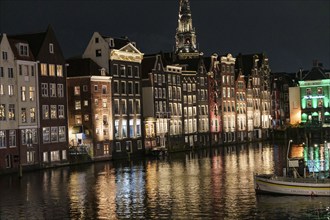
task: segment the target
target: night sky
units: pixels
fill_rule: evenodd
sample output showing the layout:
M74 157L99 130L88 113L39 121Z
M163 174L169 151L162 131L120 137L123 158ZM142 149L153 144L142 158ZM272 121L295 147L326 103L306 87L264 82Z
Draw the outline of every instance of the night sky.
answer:
M244 0L190 0L192 13L193 25L196 29L199 48L207 57L215 52L220 55L230 53L235 56L239 53L247 54L264 52L269 56L272 72L296 72L301 68L308 70L312 65L312 60L316 59L320 61L326 69L330 69L330 1L306 0L296 1L282 0L272 1L260 0L254 1ZM82 54L93 32L97 31L104 35L115 37L126 36L137 43L137 47L145 54L172 50L175 43L174 37L177 25L179 5L179 0L98 0L94 1L66 0L23 1L11 0L0 0L0 32L10 34L41 32L45 31L48 25L52 25L66 58Z

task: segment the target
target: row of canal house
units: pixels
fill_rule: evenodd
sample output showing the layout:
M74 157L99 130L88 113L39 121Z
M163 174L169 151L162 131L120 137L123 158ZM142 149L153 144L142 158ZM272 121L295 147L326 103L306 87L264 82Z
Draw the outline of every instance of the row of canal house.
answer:
M68 163L67 113L66 76L66 63L52 28L49 26L45 32L30 34L8 36L5 34L0 35L0 48L1 54L0 61L0 170L9 170L16 169L20 167L29 167L40 166L44 167Z

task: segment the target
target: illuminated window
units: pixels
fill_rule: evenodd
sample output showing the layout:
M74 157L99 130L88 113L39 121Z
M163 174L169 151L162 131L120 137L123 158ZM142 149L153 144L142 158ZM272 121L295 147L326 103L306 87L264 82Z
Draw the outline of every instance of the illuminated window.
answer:
M55 105L51 105L50 108L50 115L51 119L56 119L57 117L57 106Z
M319 99L318 102L318 107L323 107L323 99Z
M309 88L307 88L306 91L306 95L308 96L312 95L312 90Z
M102 99L102 106L103 108L107 108L107 99Z
M0 84L0 95L4 95L4 85L2 84Z
M81 115L75 115L75 124L81 124L82 123L82 119Z
M6 119L6 113L5 104L0 104L0 121L5 121Z
M9 104L9 112L8 110L9 115L9 117L8 115L9 120L15 120L15 104Z
M135 120L131 119L129 121L129 137L131 138L135 137L134 134L134 121Z
M119 138L119 121L117 118L115 121L115 133L114 134L116 138Z
M42 63L40 64L41 72L42 77L43 76L47 76L48 75L47 72L47 64Z
M123 119L122 121L122 125L121 134L123 138L126 138L127 136L127 120Z
M55 76L55 65L53 64L49 64L49 76Z
M312 108L312 101L313 100L309 99L307 101L307 108Z
M79 101L75 101L75 110L80 110L81 108L81 102Z
M90 115L86 114L84 116L84 121L89 121L89 116Z
M35 109L36 108L30 108L30 119L33 124L36 120Z
M49 119L49 106L47 105L42 105L42 111L43 119Z
M79 96L80 94L80 86L75 86L74 89L74 95Z
M59 77L63 77L63 69L62 65L58 65L55 67L57 67L56 71L56 75Z
M29 99L30 101L34 101L35 97L35 87L30 86L29 89Z
M26 87L25 86L21 86L21 101L26 101Z
M323 95L323 88L322 87L318 87L317 90L317 94L319 95Z
M14 85L8 85L8 94L9 96L13 96L14 94Z

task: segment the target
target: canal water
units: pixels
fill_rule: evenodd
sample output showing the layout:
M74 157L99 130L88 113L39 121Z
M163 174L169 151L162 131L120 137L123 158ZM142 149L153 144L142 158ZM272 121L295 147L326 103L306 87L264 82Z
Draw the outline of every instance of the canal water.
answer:
M252 144L223 147L216 149L179 153L170 155L165 158L115 162L103 162L24 173L20 180L17 175L0 176L0 219L204 219L326 219L330 219L330 199L325 197L267 196L268 195L256 196L253 187L253 173L275 173L280 174L285 163L286 146L269 144Z

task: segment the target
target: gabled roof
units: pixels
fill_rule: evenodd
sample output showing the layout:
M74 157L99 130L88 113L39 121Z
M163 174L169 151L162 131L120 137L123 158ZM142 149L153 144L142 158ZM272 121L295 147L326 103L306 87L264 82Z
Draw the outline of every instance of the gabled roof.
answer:
M101 76L101 71L102 67L101 67L92 60L93 59L87 58L70 58L72 59L68 59L67 62L69 65L67 69L67 75L68 77L85 76ZM106 76L109 76L108 72L107 74L106 72Z
M31 50L30 45L28 51L29 52L29 56L21 56L19 52L19 48L17 48L17 44L22 43L29 44L28 41L21 39L12 39L10 36L8 39L12 50L14 54L15 58L16 59L20 60L33 61L35 60L34 56Z
M9 38L19 40L24 40L28 42L29 44L29 46L34 56L37 57L40 50L44 41L46 34L46 32L42 32L40 33L27 34L19 35L14 35L9 37Z
M111 49L119 49L123 47L129 43L133 42L132 41L131 42L127 36L118 38L119 37L113 37L102 35L100 36L105 39L108 43L110 40L111 39L113 39L113 44L114 42L113 47L112 45L111 47L109 43L109 47Z
M322 67L318 66L314 66L306 75L305 74L302 80L314 80L327 79L329 78L325 73L324 69Z

